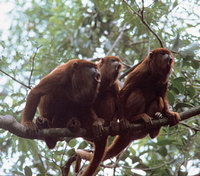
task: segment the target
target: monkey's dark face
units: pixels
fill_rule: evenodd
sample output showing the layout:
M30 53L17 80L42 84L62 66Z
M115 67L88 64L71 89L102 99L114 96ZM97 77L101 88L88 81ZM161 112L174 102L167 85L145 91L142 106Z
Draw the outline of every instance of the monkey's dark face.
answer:
M123 66L120 59L116 57L112 56L108 56L108 57L103 58L98 65L99 65L99 69L101 73L101 77L102 81L106 81L110 83L111 86L117 79L121 71Z
M72 77L72 98L77 102L85 106L92 104L98 92L99 84L101 80L100 79L100 74L97 68L96 64L95 64L88 62L84 61L86 62L80 63L79 62L73 72Z
M154 50L149 54L150 66L154 68L152 68L154 71L156 67L160 72L169 73L171 72L173 65L174 61L173 56L168 50L164 49L159 49L158 51L156 50L158 52L154 52Z
M94 82L98 84L99 83L101 82L100 77L100 73L98 69L96 68L98 67L92 67L88 68L88 72L86 67L85 69L86 69L85 73L88 74L88 77L91 77L92 80L94 80Z

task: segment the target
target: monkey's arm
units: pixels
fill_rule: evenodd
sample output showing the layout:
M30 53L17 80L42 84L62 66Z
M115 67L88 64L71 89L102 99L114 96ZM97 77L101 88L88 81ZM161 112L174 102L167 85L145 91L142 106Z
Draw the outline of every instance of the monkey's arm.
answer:
M55 90L55 88L59 86L60 82L59 82L61 74L59 74L61 73L56 71L50 74L49 74L42 79L39 84L34 87L30 92L27 97L25 108L23 112L22 121L21 123L26 126L30 129L32 130L36 130L36 126L32 121L41 97L42 96L51 92Z
M173 112L169 110L169 107L167 99L167 90L168 84L166 84L163 89L163 96L164 108L163 115L169 119L170 121L171 126L175 125L181 120L180 116L177 112Z

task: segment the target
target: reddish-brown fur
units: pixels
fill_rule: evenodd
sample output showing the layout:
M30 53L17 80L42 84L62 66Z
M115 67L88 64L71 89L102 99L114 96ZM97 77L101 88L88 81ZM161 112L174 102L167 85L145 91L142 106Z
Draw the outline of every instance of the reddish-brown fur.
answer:
M151 118L159 118L155 116L155 112L159 112L166 117L170 119L171 125L177 124L180 119L180 115L176 112L170 112L168 106L166 96L167 92L168 78L171 72L173 65L174 60L173 56L169 50L160 48L154 50L145 58L143 62L134 69L128 76L120 92L120 98L122 106L122 120L127 120L134 123L141 122L145 122L148 128L151 123ZM160 128L157 129L151 129L144 131L131 131L125 132L120 135L116 137L112 144L108 148L105 155L104 160L113 157L117 155L133 140L139 139L145 137L148 133L152 139L159 134Z
M98 63L98 67L100 71L101 75L101 81L100 85L99 92L95 101L94 106L94 110L98 117L104 119L104 125L107 126L111 125L112 130L118 130L119 124L117 123L117 119L119 116L119 87L117 79L120 72L122 68L122 64L120 59L116 57L112 56L108 56L104 58ZM93 155L87 152L80 150L76 152L85 159L89 159L87 157L91 159L89 164L84 171L81 176L90 176L95 175L96 172L101 161L102 161L107 143L107 137L109 136L103 136L93 141L95 148L94 153Z
M98 91L100 74L95 63L83 60L74 59L58 67L50 73L43 78L38 85L33 88L28 95L25 108L23 114L22 120L22 124L26 126L30 131L36 130L41 124L42 128L57 127L59 128L70 127L74 130L79 129L80 125L79 119L77 119L78 114L75 113L78 109L80 114L79 117L81 117L81 114L90 113L92 114L92 107ZM98 129L97 132L100 132L102 128L102 124L100 120L95 116L90 116L94 119L91 119L91 126ZM49 148L54 148L58 139L53 138L47 138L46 142ZM33 123L34 114L35 114L38 105L40 116L37 120L37 124Z

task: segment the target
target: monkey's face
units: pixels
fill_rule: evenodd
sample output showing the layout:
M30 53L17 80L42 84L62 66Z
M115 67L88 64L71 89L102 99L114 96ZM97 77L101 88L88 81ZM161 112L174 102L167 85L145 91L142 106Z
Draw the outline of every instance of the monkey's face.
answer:
M106 57L102 59L101 60L98 65L99 67L99 69L101 73L101 80L103 81L107 81L111 85L116 81L119 75L122 70L123 65L122 64L121 60L118 58L113 56L110 56Z
M98 92L99 84L101 80L100 79L100 74L97 68L96 64L85 61L83 62L80 61L75 67L73 72L72 75L72 97L74 100L74 101L79 103L80 104L87 105L92 104Z
M167 73L171 73L171 72L173 65L174 61L173 56L168 50L164 49L160 49L158 50L153 50L149 55L149 57L151 69L155 71L156 68L159 72Z

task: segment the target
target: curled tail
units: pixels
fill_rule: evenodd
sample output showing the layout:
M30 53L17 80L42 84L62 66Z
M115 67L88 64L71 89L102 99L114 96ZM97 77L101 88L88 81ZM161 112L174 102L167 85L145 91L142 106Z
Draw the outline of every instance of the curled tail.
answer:
M107 143L107 137L103 137L101 138L97 141L94 142L95 148L95 150L92 158L89 164L81 175L82 176L91 176L95 175L96 172L104 156L105 150Z

